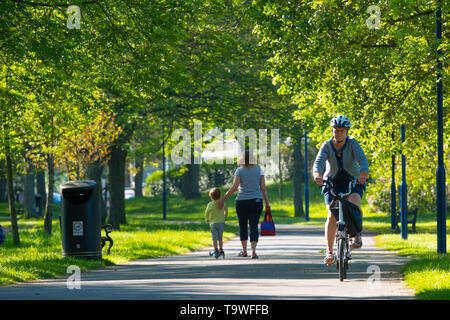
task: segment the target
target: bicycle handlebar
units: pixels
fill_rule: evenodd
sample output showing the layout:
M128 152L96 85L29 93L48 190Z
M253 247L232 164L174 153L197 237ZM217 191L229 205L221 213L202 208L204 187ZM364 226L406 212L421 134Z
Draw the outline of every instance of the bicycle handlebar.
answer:
M330 181L327 180L329 179L323 179L324 183L324 184L320 186L324 186L327 185L330 187L330 191L333 196L338 197L342 197L342 198L346 196L351 194L351 186L357 182L357 179L351 179L348 185L348 189L346 190L349 190L348 193L339 193L338 195L334 192L333 187L333 186Z

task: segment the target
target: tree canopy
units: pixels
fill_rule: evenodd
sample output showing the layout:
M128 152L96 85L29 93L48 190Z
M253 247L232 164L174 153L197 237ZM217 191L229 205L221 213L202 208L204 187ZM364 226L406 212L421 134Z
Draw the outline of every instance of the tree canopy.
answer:
M270 0L231 0L223 1L201 0L176 1L118 0L81 0L65 3L59 0L6 0L0 2L0 158L7 161L8 178L12 184L14 161L24 157L46 168L51 177L55 166L80 179L89 165L110 165L110 179L124 180L122 175L113 176L114 172L124 173L124 160L130 148L134 154L157 152L161 145L161 125L166 126L168 137L175 128L192 129L195 121L201 121L203 133L211 128L280 129L280 136L299 139L306 130L314 141L319 142L330 135L329 121L334 115L344 114L352 120L351 132L363 146L370 160L372 177L388 177L386 166L392 154L407 156L412 190L430 195L433 191L436 156L436 49L443 48L443 83L449 81L448 1L442 1L444 34L441 43L435 40L435 22L436 0L383 0L374 4L367 0L316 0L294 1ZM444 86L445 153L449 150L448 86ZM123 202L114 202L111 217L116 225L125 222ZM48 196L46 231L51 232L51 195ZM406 143L399 143L400 124L406 124ZM113 192L112 199L123 198L123 191ZM12 222L15 214L13 201L10 205ZM50 195L54 184L53 179L49 184Z
M255 31L262 46L266 47L271 56L267 61L265 73L272 78L280 94L288 95L298 107L296 116L311 133L312 138L319 142L331 135L328 121L335 115L344 114L352 120L351 134L357 137L369 157L373 177L387 178L391 174L386 168L392 154L404 153L408 160L408 174L412 188L425 190L434 184L437 159L436 98L436 51L439 46L444 49L444 55L440 58L444 64L442 77L444 84L449 81L448 50L448 2L442 1L444 40L439 44L435 38L435 13L437 9L436 1L427 0L415 1L394 0L378 2L379 16L368 10L373 3L369 1L351 1L321 0L294 2L288 1L255 0L253 15L255 22ZM448 86L444 85L445 135L445 149L448 154L450 124L448 92ZM406 124L406 140L403 146L399 141L401 124ZM373 19L378 19L379 28L374 27Z

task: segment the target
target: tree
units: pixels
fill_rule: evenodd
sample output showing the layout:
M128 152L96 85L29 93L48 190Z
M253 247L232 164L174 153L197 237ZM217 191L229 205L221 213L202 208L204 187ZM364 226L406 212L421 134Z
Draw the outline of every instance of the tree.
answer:
M122 130L111 150L111 162L119 163L118 170L110 170L110 178L114 181L116 172L120 175L124 168L122 159L126 154L127 146L123 144L128 142L136 125L135 118L149 111L149 104L155 100L163 99L160 89L178 80L179 68L184 67L174 60L187 23L187 18L196 20L195 13L204 6L210 6L208 1L161 2L135 1L133 3L120 1L83 1L79 2L83 20L81 29L70 29L66 27L68 5L55 1L43 2L18 1L1 3L0 24L6 26L7 31L0 36L0 44L6 65L11 65L10 61L26 61L21 64L29 67L21 81L15 81L22 87L41 89L35 97L29 97L29 103L42 112L34 115L48 120L45 124L34 118L41 126L33 131L38 141L39 146L46 152L46 160L49 173L49 189L45 222L47 233L51 228L51 206L53 183L52 179L55 155L58 151L57 140L63 137L58 122L63 117L53 104L63 102L70 106L79 105L91 106L101 103L101 92L113 93L117 103L113 104L113 109L116 119ZM111 203L118 202L119 217L124 217L124 208L120 200L123 196L121 185L112 183ZM44 105L52 112L46 116ZM76 130L76 124L74 128L67 127L66 130Z
M15 74L24 72L24 70L14 64L2 67L1 72L0 93L0 122L1 126L0 135L0 157L5 160L7 183L7 188L9 209L10 213L13 243L17 245L21 244L18 230L17 217L15 206L15 201L13 185L13 162L23 148L21 137L21 128L23 124L23 119L21 115L23 111L22 105L26 98L25 94L21 90L17 90L14 85L14 76L12 76L12 70L15 70Z
M32 160L44 159L49 175L47 201L44 226L47 233L51 233L51 219L52 213L54 156L58 149L57 143L63 134L70 134L69 120L78 113L70 114L70 107L75 100L81 104L91 97L89 84L88 77L84 77L80 62L85 62L89 59L83 54L82 49L78 50L79 41L86 33L72 32L65 27L65 13L62 9L68 6L52 2L47 4L22 1L8 1L0 3L0 24L4 30L0 37L0 58L4 64L1 71L2 99L2 109L8 113L2 113L2 134L3 138L2 150L6 158L10 193L10 208L12 220L16 220L12 189L12 180L13 170L11 161L25 153L18 147L28 143L33 152L37 150L38 154L32 154ZM13 237L14 243L18 244L17 222L12 221ZM80 83L74 83L74 74Z
M328 121L336 114L345 113L352 121L351 133L362 143L371 164L371 171L374 176L386 175L386 165L390 160L391 155L402 151L408 158L408 175L418 171L423 173L411 182L412 189L425 191L427 187L435 182L432 174L425 174L424 170L431 172L436 168L429 163L435 163L436 132L424 129L428 127L435 127L435 55L437 44L434 38L434 13L436 8L434 1L384 1L377 3L381 10L380 29L369 28L366 22L372 18L366 11L371 3L367 1L356 1L346 2L330 0L293 2L258 0L254 7L255 31L259 38L260 44L272 52L267 64L266 72L278 86L280 93L289 95L298 108L296 117L306 124L312 138L317 141L321 141L330 135ZM398 131L401 124L407 124L407 141L402 147L398 141L392 141L391 134ZM448 81L448 70L445 56L443 82ZM448 37L444 36L443 47L448 46ZM444 109L449 109L448 99L444 99ZM448 20L444 9L444 31ZM446 151L449 142L447 133ZM445 123L450 121L446 116Z
M109 146L117 138L121 131L114 121L115 117L111 112L107 112L96 110L92 110L81 115L84 115L76 120L80 130L74 134L65 135L61 144L61 151L58 156L58 161L61 165L65 166L70 178L79 180L85 178L87 174L88 167L96 163L100 165L104 165L109 155Z

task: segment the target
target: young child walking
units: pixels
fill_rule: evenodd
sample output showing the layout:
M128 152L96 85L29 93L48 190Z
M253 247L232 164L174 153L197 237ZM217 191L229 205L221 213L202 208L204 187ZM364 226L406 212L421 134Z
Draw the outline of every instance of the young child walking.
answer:
M207 207L205 211L205 219L207 223L210 223L211 232L214 248L214 252L211 253L211 256L214 255L216 259L222 255L224 258L223 243L223 233L226 219L228 215L228 208L224 205L223 209L219 209L217 205L218 200L221 198L221 194L220 189L216 188L212 188L209 193L209 195L212 201L208 203Z

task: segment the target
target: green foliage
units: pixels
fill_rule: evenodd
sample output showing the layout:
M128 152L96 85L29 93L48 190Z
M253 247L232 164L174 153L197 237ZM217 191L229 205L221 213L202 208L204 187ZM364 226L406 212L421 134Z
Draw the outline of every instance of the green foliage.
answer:
M166 187L168 192L172 192L179 193L181 189L181 178L186 171L187 173L188 168L184 166L179 167L175 167L170 169L166 171L167 183ZM158 170L151 174L146 180L146 187L149 195L153 196L161 194L163 190L163 170Z
M234 172L236 169L236 165L218 164L215 163L209 164L203 161L200 165L200 177L199 185L200 191L207 191L213 187L222 187L232 182ZM167 182L167 190L172 193L180 194L181 190L181 178L189 169L185 166L178 166L170 169L166 171ZM160 195L162 193L163 177L163 172L160 170L154 172L146 178L147 191L150 196Z
M407 191L408 211L414 208L418 208L419 214L423 213L423 214L435 212L436 207L436 198L433 185L425 185L419 182L413 184L414 180L408 180L409 184L407 183ZM370 206L371 211L390 214L391 210L391 178L383 178L379 177L374 183L370 183L367 188L367 201ZM399 187L401 182L396 183L396 212L400 211L400 202Z
M228 184L232 182L236 168L236 164L220 164L214 163L210 164L203 162L200 166L200 189L203 191L209 191L210 188L217 187L223 187Z
M388 214L390 214L391 206L391 191L388 184L385 179L380 179L377 184L372 183L368 185L367 190L369 194L366 197L369 204L369 209L374 212L378 212ZM396 197L397 209L399 206L398 197Z
M439 45L443 50L443 82L449 83L448 52L450 47L448 33L448 1L443 1L444 36L440 44L434 38L435 1L382 0L377 3L381 10L381 29L369 29L365 22L370 16L365 10L373 3L367 0L338 1L334 0L283 1L276 0L234 1L191 0L187 1L127 1L113 0L78 3L82 12L81 30L68 30L66 5L56 1L40 2L0 1L0 158L10 155L15 160L27 155L39 166L48 166L49 159L74 176L82 176L82 167L98 158L107 159L108 146L130 147L138 154L157 154L161 144L160 125L166 125L166 139L176 127L190 128L195 120L203 121L203 132L217 126L221 128L280 128L282 137L309 130L309 137L319 142L331 135L327 123L336 113L344 113L353 120L350 133L358 139L369 158L372 177L382 177L367 191L377 199L377 210L385 210L390 155L404 153L408 159L407 178L410 203L428 211L433 207L436 160L436 129L435 100L435 52ZM448 86L444 85L444 145L447 167L450 136ZM202 188L218 185L216 168L202 166ZM406 143L399 143L399 125L406 123ZM168 174L172 190L179 188L180 176ZM160 178L154 176L154 194L160 192ZM95 121L97 115L108 115L109 123ZM80 148L88 151L88 157L79 152Z
M109 157L109 147L117 138L121 132L121 128L114 123L114 115L110 113L102 112L98 110L90 110L77 120L83 125L78 132L65 135L59 147L57 162L59 166L65 169L69 177L79 180L85 178L88 166L96 162L105 164Z
M374 3L367 1L337 1L333 0L290 2L278 0L255 0L252 18L256 21L254 31L257 35L261 46L265 47L269 56L264 74L271 77L280 94L286 94L298 107L296 117L311 132L310 137L319 143L330 136L329 120L337 114L344 114L352 120L350 134L355 136L365 151L371 165L371 176L385 178L391 155L403 153L407 157L408 169L408 183L413 193L413 198L424 202L431 194L434 183L437 159L436 100L435 96L436 76L435 63L437 43L434 34L436 2L431 0L411 1L394 0L377 2L381 12L380 29L369 29L365 22L370 16L365 10ZM444 85L444 148L447 159L450 139L448 87ZM444 1L442 5L444 34L441 46L447 48L449 43L448 30L448 2ZM449 83L448 53L443 54L443 83ZM399 140L400 124L406 124L406 142L402 145Z

